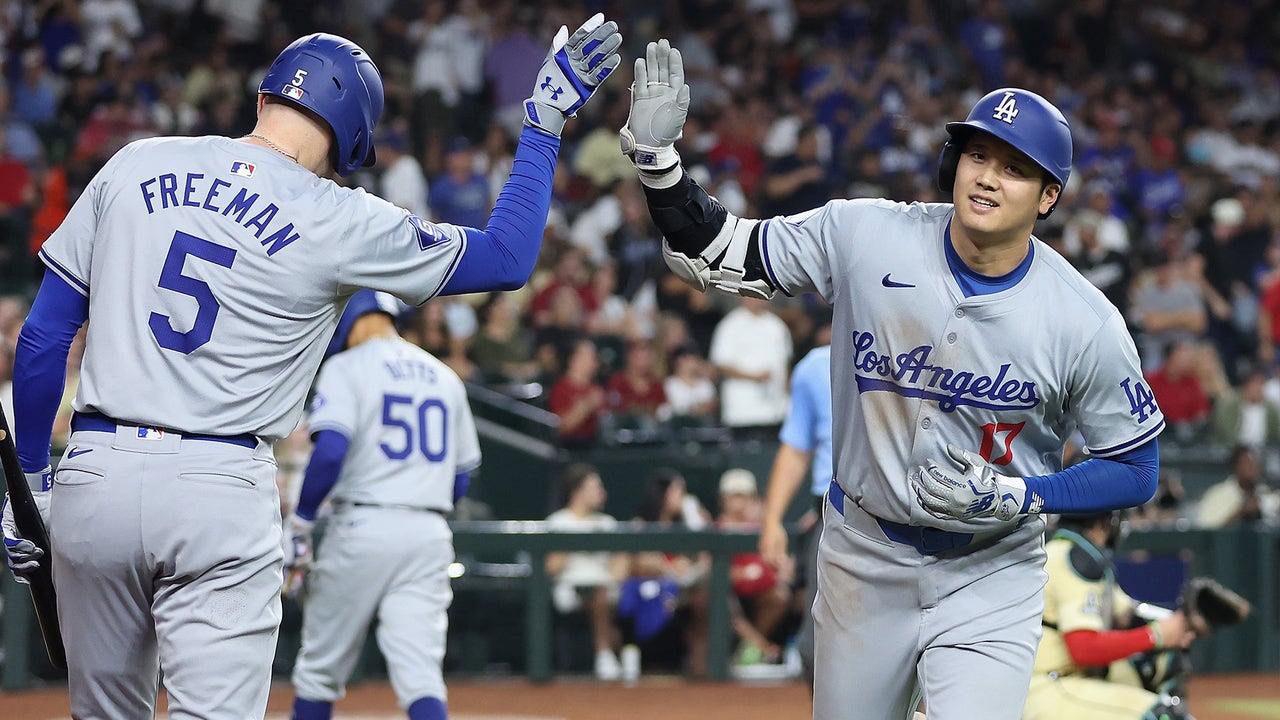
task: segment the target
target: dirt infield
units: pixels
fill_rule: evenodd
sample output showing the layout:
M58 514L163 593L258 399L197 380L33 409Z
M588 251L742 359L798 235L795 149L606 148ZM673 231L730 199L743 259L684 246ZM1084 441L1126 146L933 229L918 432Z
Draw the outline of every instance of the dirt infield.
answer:
M677 678L646 678L634 687L571 679L540 686L518 680L454 680L450 682L450 715L453 720L761 720L809 720L808 690L801 684L690 683ZM1190 707L1198 720L1280 720L1280 674L1240 674L1197 677L1192 684ZM0 694L0 718L7 720L50 720L70 717L64 688ZM379 720L401 718L389 687L380 682L355 686L338 706L334 717L344 720ZM281 683L273 689L268 720L287 718L292 696L291 687Z

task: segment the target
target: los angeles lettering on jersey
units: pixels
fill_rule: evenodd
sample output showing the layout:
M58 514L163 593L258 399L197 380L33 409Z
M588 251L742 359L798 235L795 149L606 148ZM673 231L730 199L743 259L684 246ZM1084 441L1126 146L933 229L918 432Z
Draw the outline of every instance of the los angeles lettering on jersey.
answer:
M259 204L260 194L217 177L206 183L204 173L187 173L180 186L177 174L165 173L142 182L139 186L148 214L173 207L196 207L234 218L237 223L254 231L255 236L267 250L268 256L272 255L300 238L292 222L275 225L274 231L264 237L280 210L274 203L268 202L255 211L255 206ZM159 209L154 203L159 200Z
M1012 364L1003 364L995 377L929 364L929 358L934 346L922 345L893 357L873 350L875 339L873 333L853 331L852 336L855 370L893 378L888 380L857 374L856 378L859 392L881 390L893 392L906 397L916 397L938 401L941 411L951 412L961 405L997 410L1024 410L1036 407L1040 402L1034 382L1007 377Z

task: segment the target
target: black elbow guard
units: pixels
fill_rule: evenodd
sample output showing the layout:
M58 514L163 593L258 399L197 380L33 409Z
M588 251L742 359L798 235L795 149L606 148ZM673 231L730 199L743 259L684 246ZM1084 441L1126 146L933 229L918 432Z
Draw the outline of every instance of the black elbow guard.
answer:
M673 187L657 189L643 186L652 219L673 250L692 257L697 257L710 245L722 228L728 216L728 211L685 172Z

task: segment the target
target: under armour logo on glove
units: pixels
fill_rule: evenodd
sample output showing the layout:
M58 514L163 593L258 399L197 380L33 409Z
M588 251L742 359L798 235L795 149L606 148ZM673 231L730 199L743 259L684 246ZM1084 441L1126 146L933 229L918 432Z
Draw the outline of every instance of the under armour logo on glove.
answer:
M550 98L553 100L559 99L559 95L563 93L563 87L552 87L551 78L550 76L546 76L544 82L540 84L540 89L545 90L550 90Z

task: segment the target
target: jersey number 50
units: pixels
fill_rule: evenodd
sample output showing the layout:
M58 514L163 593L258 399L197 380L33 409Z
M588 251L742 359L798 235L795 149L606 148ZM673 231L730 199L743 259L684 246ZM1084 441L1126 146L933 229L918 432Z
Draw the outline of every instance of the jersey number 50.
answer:
M393 445L385 441L380 443L380 447L387 457L394 460L403 460L409 457L415 448L430 462L440 462L446 457L448 427L447 420L447 410L443 402L437 399L427 399L418 405L415 413L413 408L414 398L388 394L383 397L382 419L384 428L397 428L404 437Z
M164 263L157 286L194 298L198 306L195 320L190 330L183 332L175 330L170 316L152 312L149 317L149 328L161 347L185 354L189 354L209 341L212 336L213 326L221 306L206 282L184 274L184 266L188 255L228 268L232 266L237 250L176 230Z

